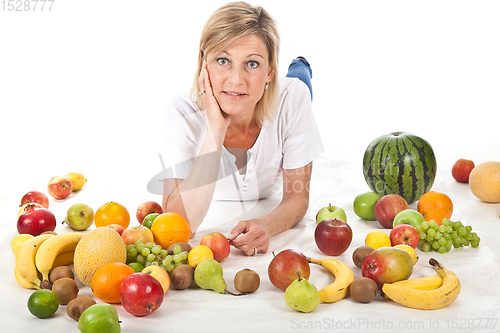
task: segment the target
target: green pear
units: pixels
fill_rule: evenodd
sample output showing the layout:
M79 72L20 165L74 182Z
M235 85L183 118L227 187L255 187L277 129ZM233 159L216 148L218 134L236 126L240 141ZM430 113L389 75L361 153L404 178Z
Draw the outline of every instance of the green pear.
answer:
M99 333L103 332L112 333L121 333L121 328L119 318L116 309L111 305L107 303L99 303L91 306L84 311L80 317L78 323L78 329L83 333Z
M83 203L77 203L68 208L67 215L65 219L65 223L70 227L75 230L82 231L88 229L92 225L94 216L94 212L91 207Z
M226 293L226 284L223 278L223 273L222 266L216 260L212 259L205 259L196 266L194 274L195 283L201 288L215 291L222 294Z
M317 308L320 303L320 295L316 287L312 283L308 282L305 278L301 278L298 272L299 277L289 285L285 291L285 300L288 306L294 310L307 313L311 312Z

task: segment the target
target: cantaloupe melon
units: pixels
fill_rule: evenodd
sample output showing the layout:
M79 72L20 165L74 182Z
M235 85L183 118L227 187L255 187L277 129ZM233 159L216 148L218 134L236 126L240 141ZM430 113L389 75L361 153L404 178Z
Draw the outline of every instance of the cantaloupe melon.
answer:
M75 249L74 260L74 267L75 273L79 280L86 285L90 287L92 277L96 270L105 264L112 262L126 263L126 246L121 237L116 231L108 227L98 227L82 237Z
M500 162L494 161L487 161L489 162L484 162L474 167L469 176L469 185L472 192L476 197L483 201L491 203L496 203L500 202Z

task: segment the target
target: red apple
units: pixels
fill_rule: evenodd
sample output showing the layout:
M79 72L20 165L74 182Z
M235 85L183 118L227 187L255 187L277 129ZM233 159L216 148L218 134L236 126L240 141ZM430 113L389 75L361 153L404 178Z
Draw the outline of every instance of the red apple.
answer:
M391 243L391 247L399 244L405 244L410 246L415 249L419 242L419 235L415 227L408 224L399 224L394 227L390 232L389 236Z
M352 230L346 222L338 219L328 219L322 221L316 226L314 236L316 244L321 252L331 256L337 256L343 254L351 244L352 238Z
M120 236L124 232L125 228L124 229L121 225L117 224L110 224L106 226L116 231Z
M389 194L382 197L375 205L374 210L375 216L377 220L384 228L389 229L393 229L393 221L396 215L400 212L406 209L409 209L408 203L406 201L402 196L395 194Z
M382 247L372 252L365 258L361 267L361 272L363 277L367 277L373 279L377 284L379 290L381 290L384 283L391 283L402 280L408 279L411 275L413 271L413 262L411 256L405 251L401 249L392 247Z
M138 206L136 213L136 217L139 223L143 224L142 223L144 219L148 214L155 213L161 214L163 213L162 206L158 203L154 201L147 201Z
M20 234L30 234L34 236L37 236L46 231L54 231L56 226L56 221L55 217L52 212L45 208L36 208L34 204L29 204L26 208L26 212L20 215L17 222L17 229Z
M212 251L213 257L216 261L221 262L229 256L230 252L230 245L227 239L222 233L218 232L212 232L202 237L200 244L209 247Z
M142 240L143 244L145 244L149 242L154 242L154 238L152 232L149 228L139 225L140 226L135 226L129 227L124 230L121 235L123 241L124 241L125 245L134 244L135 244L138 239Z
M62 176L55 176L50 180L48 185L47 188L48 192L53 198L58 199L64 199L68 197L72 192L73 187L70 179L66 177Z
M162 286L159 281L149 274L141 273L135 273L126 277L121 284L120 289L120 298L123 308L128 312L139 317L145 316L157 310L162 304L164 297L164 291Z
M458 182L464 183L468 183L469 181L469 176L472 170L475 166L474 162L471 160L464 159L460 159L455 162L455 163L452 168L452 175L454 179Z
M297 271L302 278L309 279L310 273L310 267L306 257L300 252L290 249L286 249L277 254L272 260L268 268L268 275L271 282L274 286L284 291L291 283L297 279Z
M43 193L38 191L31 191L27 193L22 197L20 206L22 206L27 203L37 203L48 209L49 207L49 200L47 196Z

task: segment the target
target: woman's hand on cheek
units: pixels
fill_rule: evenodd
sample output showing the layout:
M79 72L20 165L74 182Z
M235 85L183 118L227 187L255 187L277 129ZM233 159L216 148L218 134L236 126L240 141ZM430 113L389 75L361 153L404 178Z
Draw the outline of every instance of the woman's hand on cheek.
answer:
M206 111L209 122L212 128L226 130L230 122L230 116L223 112L220 107L218 102L214 95L212 87L209 73L208 69L207 60L205 59L203 63L201 72L198 81L201 97L205 111Z
M232 230L228 238L231 245L240 250L244 252L246 255L251 256L255 254L255 250L256 248L258 253L263 253L267 252L269 245L269 239L265 231L261 226L255 219L250 220L240 221Z

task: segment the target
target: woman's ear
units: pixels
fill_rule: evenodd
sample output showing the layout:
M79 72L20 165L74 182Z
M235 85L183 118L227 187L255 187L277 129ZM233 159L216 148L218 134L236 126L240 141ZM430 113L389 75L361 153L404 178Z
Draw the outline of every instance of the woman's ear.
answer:
M271 82L274 77L274 69L270 68L269 73L268 73L266 82Z

